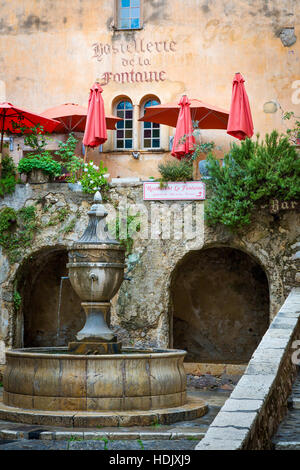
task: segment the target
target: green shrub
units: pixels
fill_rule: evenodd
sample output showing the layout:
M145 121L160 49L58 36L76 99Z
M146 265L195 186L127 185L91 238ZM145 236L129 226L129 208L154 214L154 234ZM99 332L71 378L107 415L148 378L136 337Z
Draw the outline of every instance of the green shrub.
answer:
M260 142L258 137L256 141L247 139L239 144L233 144L230 152L224 157L224 165L220 168L220 162L210 154L208 158L208 173L210 178L207 182L208 188L212 191L211 197L207 200L205 210L206 219L209 225L214 225L220 223L232 229L236 229L250 223L252 211L257 203L268 203L270 199L277 198L285 200L300 199L300 163L295 149L286 136L280 135L274 130L270 135L266 134L265 141Z
M53 177L60 175L61 171L61 164L55 161L49 151L44 151L39 154L30 154L25 157L21 159L18 165L18 169L19 173L24 173L26 174L30 172L35 169L39 169Z
M185 158L180 160L169 161L158 165L159 171L162 177L159 181L166 182L187 181L193 179L193 164L191 160Z
M21 306L22 300L21 296L18 291L15 290L13 294L13 299L15 312L18 312Z
M54 153L61 158L64 167L70 175L66 179L67 182L74 183L77 181L80 170L82 170L84 166L82 158L75 155L75 151L78 140L76 139L71 132L66 142L58 142L59 150Z
M16 181L16 167L13 160L10 156L5 156L2 160L1 168L0 191L0 196L3 197L7 194L11 194L15 191Z

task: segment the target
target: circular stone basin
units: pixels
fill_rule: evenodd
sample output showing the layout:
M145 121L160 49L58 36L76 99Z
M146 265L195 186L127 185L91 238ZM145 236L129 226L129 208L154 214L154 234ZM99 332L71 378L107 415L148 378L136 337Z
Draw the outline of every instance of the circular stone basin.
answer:
M6 352L6 368L4 376L4 384L3 403L7 406L26 409L57 411L126 411L151 410L176 407L186 405L186 376L183 363L186 352L182 350L168 350L152 349L144 350L124 348L121 354L107 355L76 355L68 353L67 348L26 348Z

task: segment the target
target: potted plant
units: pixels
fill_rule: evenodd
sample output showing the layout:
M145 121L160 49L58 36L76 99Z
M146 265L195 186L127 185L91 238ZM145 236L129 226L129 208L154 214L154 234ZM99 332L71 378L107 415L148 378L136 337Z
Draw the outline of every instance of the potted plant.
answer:
M29 183L44 183L48 182L56 176L60 175L61 171L61 164L53 159L52 154L48 151L44 151L40 153L32 154L31 153L19 161L18 168L19 173L27 175Z
M57 176L61 173L61 167L60 163L56 162L49 151L46 150L47 140L48 138L42 126L38 124L34 127L22 126L14 123L14 128L24 136L24 145L33 149L30 153L21 159L18 165L18 172L22 174L26 174L28 182L33 183L44 183Z
M172 182L181 181L185 182L193 179L193 161L189 158L184 158L180 160L174 159L174 161L167 161L166 163L162 163L158 165L159 171L162 177L157 180L161 183L160 184L161 189L166 188L168 182Z

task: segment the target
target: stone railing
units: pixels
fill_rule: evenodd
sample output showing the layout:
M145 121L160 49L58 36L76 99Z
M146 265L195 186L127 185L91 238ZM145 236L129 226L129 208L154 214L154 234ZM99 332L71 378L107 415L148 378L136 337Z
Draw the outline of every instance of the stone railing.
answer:
M272 449L271 440L284 416L287 410L287 403L298 368L295 362L300 361L300 343L293 342L300 339L300 288L294 288L289 295L267 331L253 355L243 376L209 428L203 440L196 446L196 450L221 450Z

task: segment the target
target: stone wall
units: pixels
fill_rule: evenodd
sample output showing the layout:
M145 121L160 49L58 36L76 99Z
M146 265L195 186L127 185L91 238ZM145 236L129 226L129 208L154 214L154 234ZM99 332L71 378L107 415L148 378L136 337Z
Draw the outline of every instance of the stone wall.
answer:
M233 234L223 227L209 228L204 224L204 203L200 201L188 202L143 202L142 183L128 185L112 185L110 192L110 203L106 204L112 219L115 206L123 207L124 203L135 205L132 210L141 212L142 228L134 242L132 253L127 259L127 275L131 280L124 280L118 295L113 299L112 324L120 338L126 345L167 347L173 343L173 306L171 292L174 274L184 258L203 249L215 247L229 247L245 253L260 266L267 276L269 291L269 318L274 317L291 289L296 283L295 279L298 268L300 215L296 210L280 212L277 216L270 215L267 209L258 210L252 224L241 234ZM9 263L7 253L2 250L0 258L0 288L1 306L0 329L0 364L5 362L4 349L24 345L24 326L35 323L35 331L52 327L52 331L47 340L53 343L55 335L59 287L60 277L65 275L64 267L57 269L56 278L47 280L51 270L39 273L33 266L50 267L55 252L63 252L80 237L87 223L87 211L92 201L92 196L70 191L67 184L51 184L39 185L18 185L15 193L1 201L1 207L12 207L16 209L31 205L35 205L40 221L40 228L29 247L24 248L20 261L16 263ZM29 270L36 275L32 282L33 296L23 295L21 308L16 312L14 308L13 293L16 288L21 292L27 289L24 283ZM194 237L181 236L180 214L182 209L194 211ZM66 341L79 326L72 323L72 308L63 297L67 326L60 339ZM46 325L40 326L38 318L30 319L30 315L38 316L42 305ZM170 238L158 223L161 219L164 228L174 213L176 217L170 222ZM58 220L57 216L62 208L67 209L67 215ZM39 297L49 297L48 307L46 301L39 302ZM28 347L37 336L25 340ZM155 223L150 225L150 214ZM151 236L146 238L147 228Z
M291 392L293 382L297 374L299 362L300 312L300 288L294 288L286 300L267 331L249 363L245 373L209 428L203 440L197 445L196 450L267 450L272 448L271 438L275 433L287 410L287 400Z

